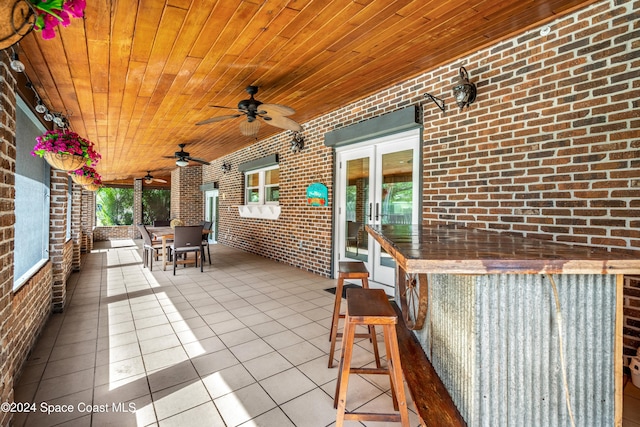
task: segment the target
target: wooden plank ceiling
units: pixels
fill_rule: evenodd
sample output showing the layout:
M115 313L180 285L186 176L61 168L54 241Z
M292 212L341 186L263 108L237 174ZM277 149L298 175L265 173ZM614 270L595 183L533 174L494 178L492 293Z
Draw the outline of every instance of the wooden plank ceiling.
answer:
M156 0L88 0L84 20L72 19L71 26L58 28L55 39L44 40L34 31L21 41L18 50L28 76L49 109L67 114L73 131L95 142L103 158L97 169L108 183L143 177L149 169L155 177L166 177L175 167L175 161L161 156L172 155L183 142L191 155L210 161L254 143L255 139L240 135L239 126L244 117L198 126L195 122L234 111L209 107L215 105L234 107L249 95L243 90L250 84L260 87L256 98L265 103L285 104L297 110L291 118L300 124L408 78L441 65L528 28L534 27L592 2L586 0ZM258 135L259 140L283 130L263 124Z

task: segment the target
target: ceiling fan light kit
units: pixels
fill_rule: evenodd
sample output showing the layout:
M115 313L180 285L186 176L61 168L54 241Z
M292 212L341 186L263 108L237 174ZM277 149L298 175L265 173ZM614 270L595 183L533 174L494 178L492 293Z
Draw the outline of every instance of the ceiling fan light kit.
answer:
M193 157L187 152L183 150L186 144L182 143L183 144L178 144L180 148L180 151L175 152L173 156L164 156L164 158L172 159L176 158L176 166L183 167L188 166L189 162L192 161L202 164L206 165L210 165L210 163L203 159Z
M158 178L154 178L150 173L150 171L149 170L147 174L143 179L146 184L151 184L154 182L167 183L167 181L163 179Z
M245 116L246 120L241 123L239 127L242 135L256 138L261 126L261 121L275 127L296 132L300 132L303 130L301 125L286 116L294 114L295 110L288 106L277 104L265 104L253 97L258 91L258 86L248 86L245 90L250 95L249 99L242 100L237 104L237 108L214 105L210 107L236 110L237 114L218 116L213 117L196 123L196 125L203 125L207 124Z

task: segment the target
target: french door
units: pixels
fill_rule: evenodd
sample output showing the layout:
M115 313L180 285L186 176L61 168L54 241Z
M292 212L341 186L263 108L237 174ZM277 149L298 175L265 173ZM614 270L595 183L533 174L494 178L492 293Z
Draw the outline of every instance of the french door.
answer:
M419 224L420 186L420 134L418 129L407 132L385 137L336 150L337 170L336 200L337 204L335 250L337 261L346 260L359 260L365 263L370 273L370 280L373 286L380 285L390 293L395 283L395 262L365 230L365 225L406 224Z

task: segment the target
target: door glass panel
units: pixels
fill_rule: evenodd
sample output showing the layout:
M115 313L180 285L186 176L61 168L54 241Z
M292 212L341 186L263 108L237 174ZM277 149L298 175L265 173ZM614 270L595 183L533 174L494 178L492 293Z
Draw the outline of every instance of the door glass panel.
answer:
M369 213L369 163L370 159L368 157L346 161L346 215L345 234L345 257L361 260L367 263L369 254L368 249L368 235L364 229Z
M381 208L381 224L411 224L413 205L413 149L401 151L382 155L382 166L381 170L382 178L382 193L380 202ZM385 266L391 267L395 267L395 261L386 251L382 250L380 263Z

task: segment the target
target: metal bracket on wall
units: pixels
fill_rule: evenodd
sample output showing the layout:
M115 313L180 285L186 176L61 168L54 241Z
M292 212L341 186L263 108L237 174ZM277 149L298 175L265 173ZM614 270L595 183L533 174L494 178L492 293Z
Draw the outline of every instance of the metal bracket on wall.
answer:
M424 96L432 101L440 108L443 113L446 111L446 107L445 102L441 99L434 96L426 92Z

